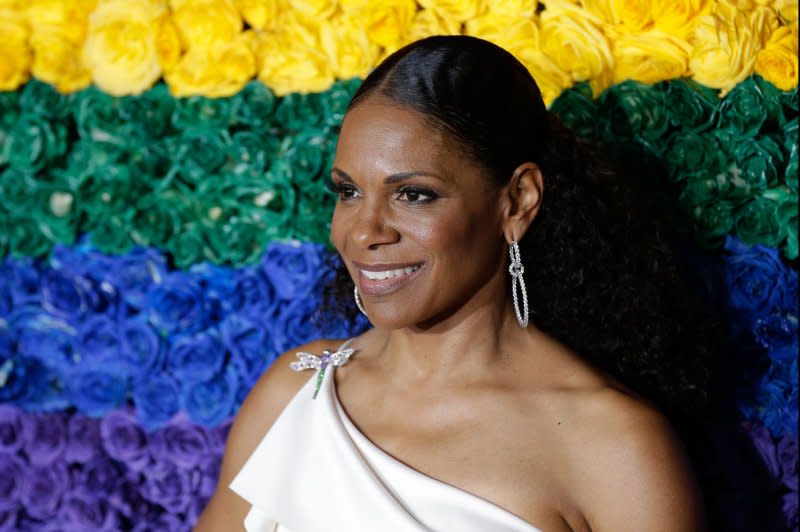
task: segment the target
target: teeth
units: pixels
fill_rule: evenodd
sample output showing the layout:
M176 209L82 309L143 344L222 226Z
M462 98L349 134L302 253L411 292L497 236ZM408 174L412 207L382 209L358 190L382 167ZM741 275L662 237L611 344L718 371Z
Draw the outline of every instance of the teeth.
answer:
M380 271L372 271L360 270L369 280L383 280L394 277L411 274L419 268L419 266L413 266L394 270Z

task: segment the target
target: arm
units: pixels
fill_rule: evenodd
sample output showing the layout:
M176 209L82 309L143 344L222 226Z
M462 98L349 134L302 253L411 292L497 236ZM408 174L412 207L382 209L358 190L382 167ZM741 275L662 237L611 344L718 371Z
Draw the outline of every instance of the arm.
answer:
M338 341L320 340L299 347L285 353L276 359L258 380L243 403L232 426L227 442L221 466L220 476L215 491L194 528L194 532L212 532L242 530L244 518L250 508L250 504L230 489L229 485L261 440L295 394L311 376L311 372L295 372L289 368L289 363L298 359L295 354L298 350L318 353L325 349L335 349L342 343Z
M604 427L596 429L589 445L592 450L582 463L585 478L577 483L582 505L591 527L596 532L668 532L705 532L707 528L701 493L680 440L664 416L654 409L628 397L616 395L607 406L615 413L604 418Z

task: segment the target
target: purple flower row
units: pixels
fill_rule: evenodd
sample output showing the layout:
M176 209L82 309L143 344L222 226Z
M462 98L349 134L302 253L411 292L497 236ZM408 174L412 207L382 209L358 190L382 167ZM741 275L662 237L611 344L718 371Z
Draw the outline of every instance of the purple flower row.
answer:
M184 417L177 417L158 431L147 433L129 410L115 410L99 420L74 413L32 414L10 405L0 405L0 530L72 531L151 530L190 530L216 486L221 459L229 426L227 422L214 429L208 429L191 423Z
M72 407L95 418L132 401L142 424L150 428L161 426L180 410L186 410L193 421L212 427L233 414L262 371L279 353L322 334L316 318L319 313L323 281L330 272L323 246L291 242L271 244L259 263L238 269L199 264L186 271L174 270L159 251L140 247L123 256L106 256L86 245L56 248L48 262L8 258L0 266L0 402L12 402L34 411L60 410ZM330 334L347 335L347 323L330 327Z

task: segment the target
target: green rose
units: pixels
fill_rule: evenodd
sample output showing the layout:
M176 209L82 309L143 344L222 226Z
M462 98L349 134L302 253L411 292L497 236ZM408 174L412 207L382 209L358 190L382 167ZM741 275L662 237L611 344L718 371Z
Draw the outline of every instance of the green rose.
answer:
M10 215L6 223L5 234L11 255L17 257L40 257L45 255L52 249L52 243L45 237L40 228L34 220L29 217L19 218Z
M141 196L136 202L132 218L130 235L133 241L138 245L164 248L169 240L178 232L182 224L180 214L192 208L191 203L182 192L171 190L164 190L162 191L154 191Z
M786 120L796 119L798 115L798 89L794 89L782 93L780 98Z
M719 247L733 228L734 224L733 218L734 206L728 202L723 200L721 201L712 201L701 204L692 205L689 210L690 215L693 221L694 231L698 242L703 245L709 247Z
M18 92L0 92L0 169L7 164L7 156L8 152L6 145L10 137L10 133L17 121L20 111L18 103Z
M719 99L715 91L690 80L684 79L678 79L666 82L665 99L665 108L669 122L675 127L681 129L691 129L697 131L705 129L710 126L716 114L716 110L719 103Z
M120 215L130 212L136 201L145 191L141 183L133 179L128 164L110 164L85 177L77 191L80 199L80 209L90 230L94 232L94 226L111 215Z
M800 170L800 165L798 159L798 122L796 118L785 123L782 131L783 145L783 157L786 162L782 175L784 183L788 186L791 191L797 193L798 189L798 173Z
M158 138L172 134L174 130L170 120L175 110L176 100L170 94L166 85L160 83L138 96L126 96L120 99L119 106L120 117L127 122L133 135L138 139Z
M667 167L669 174L674 181L680 181L692 176L717 175L725 165L725 159L718 145L713 138L691 129L677 130L667 138L667 147L664 153L663 159Z
M312 126L319 126L323 121L322 96L312 93L292 93L283 97L279 102L275 114L276 121L283 134L293 134L306 128Z
M32 211L31 215L42 233L50 242L72 245L75 241L79 230L78 226L79 220L78 211L75 206L75 197L72 191L51 187L46 187L39 196L35 210Z
M59 172L72 189L78 189L88 177L100 172L107 167L117 163L126 153L119 148L111 145L96 143L89 138L79 139L71 144L71 148L67 156L65 168Z
M753 76L739 83L728 94L721 103L719 123L720 127L730 127L747 135L756 135L762 128L771 129L784 121L780 98L780 92L776 87L757 76Z
M122 118L120 111L121 99L113 97L96 88L92 87L76 93L73 112L80 137L90 139L96 143L113 145L122 149L128 149L136 146L136 138L132 132L135 126Z
M785 255L791 260L797 259L798 253L798 213L800 210L797 191L791 191L785 187L778 187L766 191L762 197L773 202L777 205L776 214L781 234L785 235L786 239L782 247Z
M101 217L95 220L89 236L92 245L96 247L102 252L110 254L122 254L128 252L134 244L130 236L131 230L131 225L132 211L130 210L122 214L118 214L111 212L106 212L102 213Z
M204 238L207 244L204 250L206 259L219 264L229 264L237 267L259 261L269 241L267 228L261 219L249 216L245 213L232 212L223 214L212 222L204 221Z
M168 175L173 164L169 150L169 144L158 140L143 141L135 150L126 154L127 163L138 185L148 190L165 186L164 176Z
M297 206L297 218L294 230L293 237L302 240L329 244L330 236L330 224L336 201L335 195L322 183L317 182L303 190Z
M171 118L172 124L176 129L183 131L192 129L209 130L226 130L234 121L234 98L208 98L200 96L189 97L177 99L175 107Z
M194 186L208 179L213 179L215 174L227 161L231 140L226 130L221 131L210 129L202 129L196 128L184 131L182 135L176 138L170 139L170 152L172 156L174 166L179 176L188 184Z
M603 140L612 143L620 139L640 138L656 144L669 127L669 121L666 113L664 93L655 87L631 80L627 80L608 89L601 94L598 100L599 118L598 129Z
M301 189L303 189L311 183L319 181L324 165L328 160L328 152L331 148L327 135L321 129L308 127L302 130L296 135L286 137L281 146L282 158L286 159L291 170L291 181Z
M51 120L36 114L28 113L20 116L15 126L9 133L9 137L4 147L5 154L2 158L13 168L29 172L36 172L54 163L67 152L67 130L63 122Z
M257 177L262 176L269 166L270 162L277 157L280 149L280 140L268 132L243 130L233 134L229 148L227 160L224 170L233 174L250 177Z
M323 124L328 127L338 131L348 107L351 99L361 82L360 78L352 78L346 81L340 80L335 82L330 89L321 94L321 110L323 118Z
M179 268L186 269L195 264L202 261L205 257L205 250L206 245L203 236L203 228L197 223L185 223L170 239L167 243L167 249L172 255L174 264Z
M233 97L235 110L234 119L237 125L242 125L249 129L266 130L271 124L276 105L276 97L270 89L259 81L251 81L238 93Z
M63 119L69 115L73 102L73 97L70 95L65 95L57 91L50 85L34 78L27 83L20 92L20 106L23 112L37 114L48 119Z
M746 243L751 245L758 243L774 248L785 236L785 232L781 228L777 214L777 204L769 199L760 196L747 203L735 213L734 219L736 236Z
M732 154L735 164L741 171L743 177L755 191L760 192L768 187L777 186L780 175L780 169L784 166L782 149L770 136L761 135L754 138L746 137L740 138L738 143L732 146Z
M5 209L11 214L17 217L24 218L28 217L37 200L37 196L40 192L42 188L42 184L33 174L12 168L8 168L0 173L0 198Z
M564 91L551 103L550 111L558 116L566 126L574 132L576 136L584 140L591 141L596 137L596 127L598 110L595 102L592 97L592 91L587 83L580 83Z

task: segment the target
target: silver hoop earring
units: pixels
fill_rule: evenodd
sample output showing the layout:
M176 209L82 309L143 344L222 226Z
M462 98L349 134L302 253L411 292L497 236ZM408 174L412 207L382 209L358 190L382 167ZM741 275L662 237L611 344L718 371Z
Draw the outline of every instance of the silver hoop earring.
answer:
M517 241L512 241L509 250L511 262L509 268L509 272L512 279L512 294L515 313L519 324L523 328L527 327L529 314L528 311L528 302L526 288L523 276L524 270L521 260L519 246ZM517 291L518 284L522 295L522 312L520 312L519 301Z
M361 300L360 297L357 286L354 286L354 298L357 306L361 313L365 316L367 316L367 314L364 308Z

